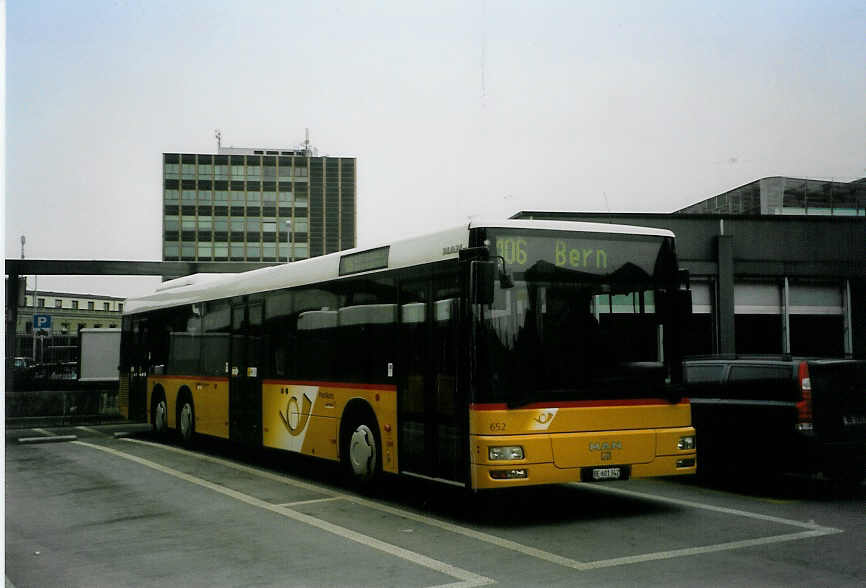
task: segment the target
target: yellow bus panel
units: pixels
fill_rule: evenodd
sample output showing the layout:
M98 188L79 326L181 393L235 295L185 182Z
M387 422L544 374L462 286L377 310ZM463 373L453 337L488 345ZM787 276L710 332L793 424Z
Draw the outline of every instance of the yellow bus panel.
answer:
M362 399L372 407L379 426L383 471L397 473L397 453L396 390L393 386L358 385L320 382L301 382L266 380L262 386L262 425L264 446L335 460L339 459L339 442L340 420L347 404L353 399Z

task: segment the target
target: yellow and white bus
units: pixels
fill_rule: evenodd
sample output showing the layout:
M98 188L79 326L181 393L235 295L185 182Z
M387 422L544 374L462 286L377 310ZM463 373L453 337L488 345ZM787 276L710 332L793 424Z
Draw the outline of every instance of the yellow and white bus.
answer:
M184 441L200 434L339 461L359 483L369 483L384 473L416 476L475 489L695 473L695 437L688 400L681 397L680 327L691 308L686 279L678 269L673 234L660 229L557 221L503 220L470 224L373 248L351 250L239 274L195 275L166 282L153 294L127 301L123 320L121 398L128 398L129 418L146 418L158 433L176 431Z

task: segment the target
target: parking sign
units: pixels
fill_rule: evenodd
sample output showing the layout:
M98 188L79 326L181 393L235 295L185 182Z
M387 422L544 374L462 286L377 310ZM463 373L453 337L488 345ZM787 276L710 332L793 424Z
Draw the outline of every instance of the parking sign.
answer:
M33 324L35 330L46 330L50 331L52 324L52 316L45 314L33 314Z

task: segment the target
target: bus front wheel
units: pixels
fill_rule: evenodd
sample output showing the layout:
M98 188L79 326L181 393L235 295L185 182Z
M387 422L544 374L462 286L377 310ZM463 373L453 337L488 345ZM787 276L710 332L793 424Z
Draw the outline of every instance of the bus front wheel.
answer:
M342 452L342 459L345 469L354 483L364 488L372 486L381 471L381 449L374 419L364 418L357 420L345 430L343 437Z

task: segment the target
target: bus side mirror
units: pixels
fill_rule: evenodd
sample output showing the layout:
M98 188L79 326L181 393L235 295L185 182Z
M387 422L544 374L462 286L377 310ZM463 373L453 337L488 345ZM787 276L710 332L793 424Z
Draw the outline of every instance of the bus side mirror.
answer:
M677 290L673 293L674 307L674 319L679 322L686 322L692 316L692 294L690 290Z
M657 313L663 317L667 317L675 323L684 323L692 316L692 299L690 290L675 290L671 292L661 291L657 291L655 303Z
M497 272L497 261L473 261L471 264L471 281L473 302L477 304L493 304L495 295L495 284Z

